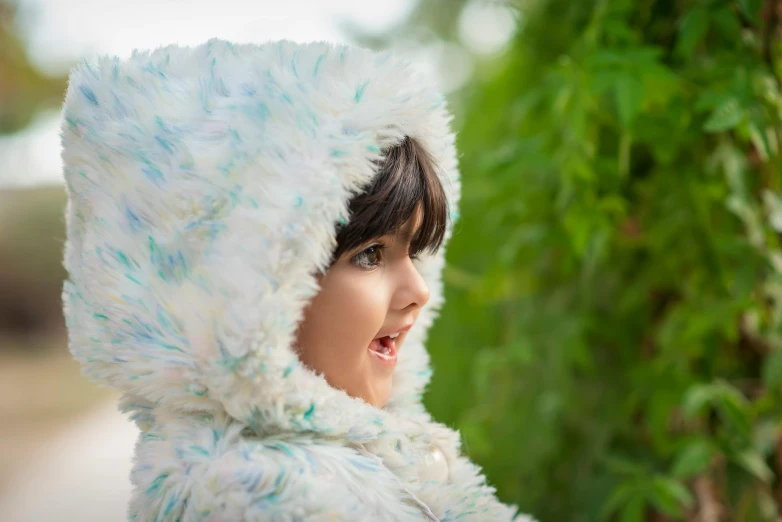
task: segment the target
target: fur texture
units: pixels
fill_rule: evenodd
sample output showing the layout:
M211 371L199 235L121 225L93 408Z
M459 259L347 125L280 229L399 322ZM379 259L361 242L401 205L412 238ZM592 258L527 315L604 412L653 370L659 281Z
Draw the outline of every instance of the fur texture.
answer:
M409 135L422 141L437 161L455 222L460 189L451 118L432 81L392 54L320 42L298 44L288 41L238 45L215 38L197 47L170 46L135 53L127 60L106 56L84 61L71 71L63 112L62 153L68 195L63 302L71 351L89 377L122 391L121 406L141 428L131 479L135 488L127 518L140 521L520 521L528 519L498 501L479 468L463 456L458 433L432 419L420 401L431 374L424 339L443 300L441 277L445 248L417 262L432 295L407 337L387 406L381 410L328 385L325 379L300 364L291 346L306 303L319 291L313 273L327 265L335 245L335 224L347 220L347 202L370 182L381 149ZM420 456L434 444L443 450L451 476L446 483L419 480Z

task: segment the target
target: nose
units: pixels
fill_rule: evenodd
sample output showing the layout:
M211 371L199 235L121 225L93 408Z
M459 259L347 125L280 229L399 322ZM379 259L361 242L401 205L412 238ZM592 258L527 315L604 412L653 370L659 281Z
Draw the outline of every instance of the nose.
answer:
M399 271L397 289L395 293L395 308L402 310L407 308L412 305L418 308L423 307L428 301L430 297L430 290L427 283L414 264L412 259L408 257L405 262L399 265Z

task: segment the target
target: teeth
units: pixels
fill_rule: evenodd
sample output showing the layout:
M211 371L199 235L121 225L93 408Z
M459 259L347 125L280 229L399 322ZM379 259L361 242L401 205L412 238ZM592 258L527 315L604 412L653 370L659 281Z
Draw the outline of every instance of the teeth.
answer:
M387 336L391 338L392 339L396 339L394 338L398 337L399 333L397 333Z

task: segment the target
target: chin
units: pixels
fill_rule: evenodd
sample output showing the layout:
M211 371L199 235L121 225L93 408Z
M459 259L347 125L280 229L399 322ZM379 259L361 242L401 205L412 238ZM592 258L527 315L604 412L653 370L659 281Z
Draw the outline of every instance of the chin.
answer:
M376 399L369 403L378 408L383 408L387 403L390 396L390 389L379 392L374 395L375 398Z

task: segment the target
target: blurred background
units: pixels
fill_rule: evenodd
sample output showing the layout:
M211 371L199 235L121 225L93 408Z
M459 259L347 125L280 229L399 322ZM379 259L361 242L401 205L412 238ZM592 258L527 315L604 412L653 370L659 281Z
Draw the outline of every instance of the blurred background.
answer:
M0 518L4 521L123 520L135 428L115 411L116 394L87 382L68 353L61 308L64 191L59 160L59 115L69 67L83 55L97 52L129 56L132 50L174 43L196 45L211 37L258 43L271 39L325 40L396 49L423 67L433 68L454 113L463 180L462 218L448 250L446 305L429 338L435 375L424 400L437 419L461 430L466 451L485 471L503 501L515 503L542 522L782 521L782 64L782 0L442 0L222 2L148 1L0 0Z

